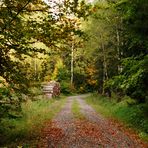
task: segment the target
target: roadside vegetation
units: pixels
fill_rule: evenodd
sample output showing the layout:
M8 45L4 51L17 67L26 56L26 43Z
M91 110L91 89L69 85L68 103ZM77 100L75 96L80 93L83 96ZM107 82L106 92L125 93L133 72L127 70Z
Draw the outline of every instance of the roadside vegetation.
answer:
M46 121L49 121L60 111L66 100L64 96L62 97L50 99L43 97L45 96L39 95L41 96L36 96L36 100L35 101L31 101L31 99L27 100L27 102L23 103L22 102L22 107L21 116L16 118L5 118L1 121L0 130L0 145L7 146L15 147L19 145L25 145L29 144L32 140L34 144L34 140L38 137L43 126Z
M124 97L123 101L117 103L115 98L111 100L110 101L107 97L101 96L96 95L98 94L93 94L86 99L87 103L91 105L96 111L96 112L100 113L104 116L110 118L112 118L119 121L120 122L124 123L127 127L133 128L136 132L138 132L140 137L145 140L148 141L148 118L147 113L148 107L146 104L142 103L143 104L138 104L132 99L128 97Z

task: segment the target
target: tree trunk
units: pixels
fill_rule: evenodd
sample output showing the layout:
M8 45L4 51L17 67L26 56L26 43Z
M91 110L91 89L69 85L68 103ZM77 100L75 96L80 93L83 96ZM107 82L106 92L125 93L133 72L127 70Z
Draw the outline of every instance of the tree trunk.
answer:
M109 88L105 88L105 81L109 79L108 74L107 61L106 53L105 50L105 46L103 40L103 38L102 40L101 47L102 45L101 49L102 47L103 62L103 90L102 94L108 97L111 97L111 92ZM102 36L100 37L102 38Z
M121 67L120 62L121 59L120 58L121 53L120 55L120 39L118 27L116 25L116 34L117 46L118 60L119 64L118 62L118 75L121 71Z
M72 41L71 54L71 86L73 86L74 72L74 41Z
M102 92L104 96L105 92L106 94L104 86L106 80L108 80L108 76L107 65L106 57L105 48L103 40L101 45L102 47L103 61L103 92Z
M116 34L117 46L118 60L119 64L118 62L118 73L119 75L122 71L122 67L120 63L121 59L121 57L123 54L121 50L120 51L120 46L123 45L123 42L121 42L119 30L119 28L117 25L116 28ZM120 28L121 28L122 27L120 27Z

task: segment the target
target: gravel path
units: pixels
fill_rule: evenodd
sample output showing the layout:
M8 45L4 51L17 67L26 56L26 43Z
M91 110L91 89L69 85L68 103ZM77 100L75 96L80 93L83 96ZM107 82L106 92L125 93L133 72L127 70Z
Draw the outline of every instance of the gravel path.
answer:
M107 119L106 119L100 115L97 114L92 107L86 104L85 100L84 98L88 95L79 95L81 96L76 96L68 97L66 105L64 107L58 115L53 119L52 123L51 123L45 127L44 132L44 141L41 147L52 148L147 148L140 141L133 137L130 137L128 134L123 132L114 125ZM71 107L74 100L77 100L79 104L81 109L81 113L85 116L86 119L82 120L75 119L71 111Z

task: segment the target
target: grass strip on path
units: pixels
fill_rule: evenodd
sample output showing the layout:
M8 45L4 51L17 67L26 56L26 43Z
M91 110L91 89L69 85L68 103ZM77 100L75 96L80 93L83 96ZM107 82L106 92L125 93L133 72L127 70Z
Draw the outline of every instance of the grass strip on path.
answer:
M77 119L81 119L81 120L85 119L85 116L81 113L81 109L79 104L77 100L75 98L73 101L72 108L72 112L75 118Z

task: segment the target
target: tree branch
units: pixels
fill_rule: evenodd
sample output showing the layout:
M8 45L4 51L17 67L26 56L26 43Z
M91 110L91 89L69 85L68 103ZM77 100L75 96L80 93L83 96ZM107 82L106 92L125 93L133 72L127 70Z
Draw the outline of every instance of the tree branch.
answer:
M23 10L31 1L32 0L28 0L28 1L17 13L7 24L7 25L6 25L2 28L1 32L3 32L7 27L8 24L9 26L17 17Z

